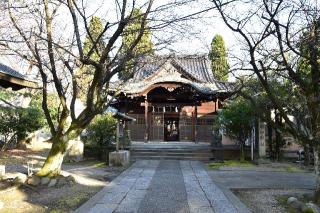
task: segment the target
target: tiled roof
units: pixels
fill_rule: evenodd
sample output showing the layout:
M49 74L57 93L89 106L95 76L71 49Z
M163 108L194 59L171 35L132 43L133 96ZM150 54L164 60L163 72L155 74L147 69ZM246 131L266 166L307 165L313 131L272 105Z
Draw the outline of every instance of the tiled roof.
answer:
M20 73L12 68L0 62L0 86L5 88L10 87L15 90L25 88L25 87L34 88L38 87L37 82L33 80L29 79L24 75Z
M22 79L26 79L26 77L17 71L8 66L4 64L0 63L0 72L5 73L3 74L7 74L14 77Z
M162 65L169 61L170 61L178 66L189 75L193 78L200 82L207 83L212 83L216 81L213 75L208 58L204 55L199 56L199 55L176 56L174 56L158 56L141 58L138 63L137 69L134 76L133 81L140 81L156 72Z
M137 64L134 77L125 82L121 81L110 83L110 91L120 91L126 94L138 94L146 90L152 85L162 83L170 83L174 82L189 85L204 94L212 95L219 93L231 93L234 89L234 85L229 82L224 82L215 80L210 67L210 63L206 56L155 56L149 57L140 58ZM170 69L172 66L177 72L160 73L161 71Z

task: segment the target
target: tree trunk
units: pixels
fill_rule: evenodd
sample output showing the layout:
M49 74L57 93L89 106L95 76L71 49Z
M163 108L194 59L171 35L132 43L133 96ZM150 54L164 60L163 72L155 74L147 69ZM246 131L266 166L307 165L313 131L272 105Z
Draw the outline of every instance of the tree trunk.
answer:
M319 159L319 149L320 147L318 146L314 146L314 166L316 177L316 187L314 197L316 203L319 204L320 202L320 174L319 165L320 167L319 162L320 164Z
M273 161L274 157L273 142L272 137L273 131L272 127L271 122L267 122L268 139L269 150L269 154L271 160L272 159Z
M311 150L309 145L307 144L306 144L302 147L304 147L304 164L305 166L309 166L310 164L310 152Z
M244 145L244 143L242 142L240 142L240 162L244 162L245 160Z
M281 136L279 132L277 131L276 131L275 146L275 159L276 161L280 161L280 148L281 144L280 146L281 140Z
M62 137L59 137L52 139L52 147L43 166L39 172L38 171L37 176L43 176L54 177L59 175L61 171L61 168L64 156L66 152L68 140L64 139L63 135Z

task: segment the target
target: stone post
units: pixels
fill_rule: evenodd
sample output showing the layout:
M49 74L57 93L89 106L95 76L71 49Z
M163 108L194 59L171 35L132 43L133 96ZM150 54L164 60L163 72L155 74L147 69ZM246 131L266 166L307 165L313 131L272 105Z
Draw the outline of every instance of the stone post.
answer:
M264 157L266 157L266 142L265 131L266 125L265 123L260 121L259 124L259 147L258 145L259 149L259 156L263 158Z
M0 165L0 178L4 176L5 176L5 165Z

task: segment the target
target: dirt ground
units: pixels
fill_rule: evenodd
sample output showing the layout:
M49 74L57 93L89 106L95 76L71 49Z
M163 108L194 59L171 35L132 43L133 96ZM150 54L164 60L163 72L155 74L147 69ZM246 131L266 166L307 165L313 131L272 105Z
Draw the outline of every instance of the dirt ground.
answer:
M78 163L64 163L63 168L62 175L73 175L76 180L76 184L59 187L53 187L49 188L44 186L39 186L35 188L23 186L9 190L7 186L0 182L0 213L23 212L53 212L70 212L78 207L105 186L113 179L121 173L126 168L110 167L101 162L94 160L86 160ZM13 150L5 152L0 152L0 164L6 164L6 173L12 173L16 172L27 173L27 162L31 161L35 163L36 167L40 167L45 159L48 149L46 148L42 150Z

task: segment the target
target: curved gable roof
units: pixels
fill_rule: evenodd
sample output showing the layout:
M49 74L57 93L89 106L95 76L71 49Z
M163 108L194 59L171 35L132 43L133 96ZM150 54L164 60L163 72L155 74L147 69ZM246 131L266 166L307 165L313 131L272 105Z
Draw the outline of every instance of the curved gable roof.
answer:
M156 73L158 71L167 63L171 63L171 64L179 67L186 75L188 77L199 82L206 83L212 83L216 81L213 75L210 67L210 63L208 59L205 55L200 56L192 55L187 56L153 56L143 57L139 59L136 68L135 74L132 80L135 81L140 81L145 79Z
M215 80L211 71L209 61L205 56L176 56L172 57L159 56L145 57L140 58L137 64L134 77L125 82L120 81L110 84L110 91L120 91L126 94L136 94L138 95L148 90L152 85L164 83L177 83L189 85L196 89L198 91L204 94L229 93L234 90L234 85L229 82L224 82Z

